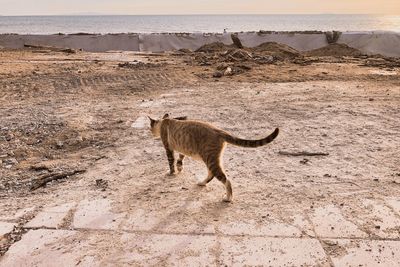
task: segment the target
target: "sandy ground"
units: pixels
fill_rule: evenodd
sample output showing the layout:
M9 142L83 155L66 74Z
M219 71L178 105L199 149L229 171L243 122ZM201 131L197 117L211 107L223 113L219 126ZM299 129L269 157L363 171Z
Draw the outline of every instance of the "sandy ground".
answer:
M165 54L153 55L124 52L67 54L50 51L0 51L0 266L138 266L142 265L219 266L263 265L268 266L400 266L400 67L384 65L381 59L334 57L304 59L300 62L283 61L272 64L251 65L251 69L237 75L214 78L215 65L197 64L192 54ZM251 138L263 137L278 126L281 131L277 139L266 147L251 149L228 146L224 158L226 173L233 183L234 201L230 204L221 202L225 188L215 179L204 189L195 184L207 174L203 164L191 159L185 160L183 173L173 177L167 177L168 163L160 141L151 139L146 115L159 117L166 113L210 122L240 137ZM87 171L48 184L35 190L29 190L37 179L46 175L76 170ZM324 152L328 156L283 156L282 152ZM134 66L118 64L135 61L144 62Z

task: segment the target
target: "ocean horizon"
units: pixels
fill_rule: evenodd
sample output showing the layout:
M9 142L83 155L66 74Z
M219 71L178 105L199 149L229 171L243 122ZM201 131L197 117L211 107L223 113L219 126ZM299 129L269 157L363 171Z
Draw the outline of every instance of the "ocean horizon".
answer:
M0 34L53 34L92 33L96 34L119 33L159 33L168 32L175 33L179 32L220 33L224 32L267 31L330 31L334 30L343 32L350 31L385 31L400 32L400 16L396 15L341 14L293 14L249 15L240 14L224 15L106 15L91 14L87 15L64 15L28 16L0 16Z

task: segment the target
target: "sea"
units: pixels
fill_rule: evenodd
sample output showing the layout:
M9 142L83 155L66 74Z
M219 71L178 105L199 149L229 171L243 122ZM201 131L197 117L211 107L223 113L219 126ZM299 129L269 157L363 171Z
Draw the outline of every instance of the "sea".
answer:
M400 32L400 15L359 15L355 14L349 15L324 14L322 15L108 15L102 16L98 15L82 16L0 16L0 33L31 34L48 34L95 33L99 34L114 33L158 33L169 32L173 33L184 32L221 33L225 31L230 32L253 31L333 31L387 31Z

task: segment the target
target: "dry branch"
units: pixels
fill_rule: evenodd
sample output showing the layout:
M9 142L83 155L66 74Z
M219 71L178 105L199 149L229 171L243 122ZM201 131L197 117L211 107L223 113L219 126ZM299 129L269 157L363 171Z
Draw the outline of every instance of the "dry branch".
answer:
M231 34L231 38L235 46L240 49L243 49L243 46L240 40L236 34Z
M309 152L305 151L299 152L295 152L279 151L278 153L282 155L291 156L296 156L294 157L301 156L328 156L329 154L330 153L318 152Z
M48 183L52 181L62 179L76 174L83 173L87 170L72 170L74 171L70 171L46 174L35 180L33 182L30 188L31 191L35 190L46 185Z

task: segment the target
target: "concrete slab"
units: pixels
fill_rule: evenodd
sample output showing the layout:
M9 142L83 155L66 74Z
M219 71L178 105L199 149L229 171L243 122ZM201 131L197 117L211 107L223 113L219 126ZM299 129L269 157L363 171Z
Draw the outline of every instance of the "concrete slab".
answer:
M122 221L126 214L116 214L111 211L111 204L110 200L106 199L98 199L96 200L84 200L80 202L75 213L72 226L74 228L95 229L116 230Z
M7 234L13 231L15 224L13 223L4 222L0 222L0 240Z
M389 198L384 201L400 216L400 199L393 198Z
M166 212L161 212L158 210L151 210L137 209L133 211L129 211L129 214L125 220L120 224L119 228L126 231L154 231L160 233L168 233L175 234L173 233L190 234L215 234L215 228L212 222L199 222L193 219L190 214L201 212L201 210L203 203L200 201L182 201L170 206Z
M215 265L216 257L214 253L217 245L215 237L211 236L191 235L161 235L157 234L145 235L124 234L121 239L121 243L125 244L125 250L122 256L118 256L118 254L114 254L107 262L111 264L116 264L112 259L118 258L120 259L117 265L138 266L210 266Z
M400 241L388 241L366 240L330 240L331 243L335 243L337 247L337 253L332 253L330 256L335 266L339 267L342 266L354 266L373 267L380 266L384 267L389 266L400 266Z
M63 241L67 238L76 234L72 231L58 230L42 230L32 230L25 234L20 241L12 245L8 251L0 260L0 267L6 267L11 266L15 267L36 266L74 266L77 262L76 257L79 256L72 253L67 253L66 246Z
M329 266L329 263L325 253L320 243L315 239L285 238L255 237L222 237L220 246L221 248L220 265L235 266L319 266Z
M16 221L20 219L22 217L34 211L35 209L35 207L28 207L30 208L26 208L19 210L13 214L6 215L2 216L0 216L0 220L7 221Z
M355 224L347 220L342 214L339 208L338 208L333 205L326 206L317 208L314 212L310 217L314 225L314 229L318 236L322 237L326 237L357 238L363 238L368 236L365 232L361 231Z
M13 245L0 261L0 267L17 266L207 266L214 265L216 258L214 253L216 249L216 241L214 236L190 235L138 234L130 233L100 232L93 231L87 232L40 229L30 231L18 242Z
M364 206L367 211L368 212L359 217L359 219L362 223L364 228L368 229L372 234L378 236L382 238L393 238L397 239L400 238L400 217L391 209L387 206L375 200L366 199L362 202Z
M234 222L222 225L217 228L222 233L226 235L246 235L259 236L282 237L301 237L303 232L294 226L289 225L281 223L272 222L258 223L254 221L249 221L247 222Z
M67 215L69 211L75 204L73 203L68 203L63 205L45 208L42 212L38 213L34 218L25 225L26 228L37 228L44 227L53 228L57 228L62 224L64 219Z

